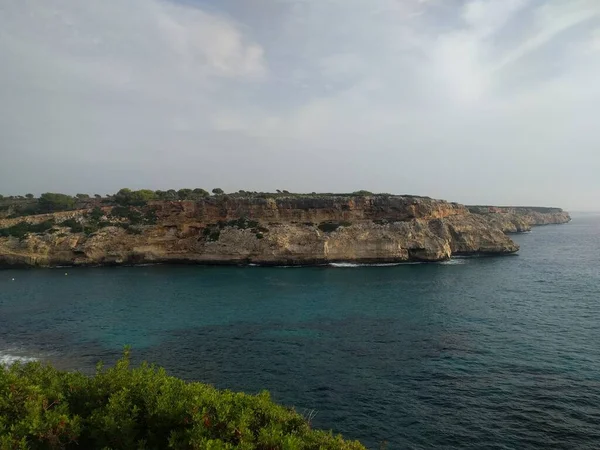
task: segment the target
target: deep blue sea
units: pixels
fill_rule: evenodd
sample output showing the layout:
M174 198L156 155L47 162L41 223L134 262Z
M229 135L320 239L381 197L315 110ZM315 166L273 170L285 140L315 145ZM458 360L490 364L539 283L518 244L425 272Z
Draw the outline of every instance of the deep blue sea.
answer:
M388 449L600 449L600 215L580 215L567 225L535 228L532 233L513 236L522 247L518 256L459 259L440 264L419 264L388 267L333 267L289 268L172 266L0 271L0 359L5 362L20 358L41 358L67 369L91 370L99 359L112 363L126 344L132 346L136 360L144 359L166 367L171 374L253 394L267 388L275 400L307 414L314 410L313 424L355 438L376 450L386 441Z

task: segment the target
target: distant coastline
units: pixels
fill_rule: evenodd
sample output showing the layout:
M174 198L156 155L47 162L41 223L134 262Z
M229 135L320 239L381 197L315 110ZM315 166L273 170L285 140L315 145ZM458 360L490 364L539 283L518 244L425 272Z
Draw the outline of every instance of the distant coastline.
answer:
M49 192L35 199L32 195L0 199L0 267L102 266L173 263L184 264L287 266L339 264L388 264L447 261L454 256L514 254L519 248L506 234L529 231L533 226L568 223L572 217L560 208L471 206L418 196L379 194L363 191L346 194L295 194L284 191L264 193L242 191L230 194L214 188L212 195L203 189L160 191L123 189L114 195L105 197L80 194L74 197Z

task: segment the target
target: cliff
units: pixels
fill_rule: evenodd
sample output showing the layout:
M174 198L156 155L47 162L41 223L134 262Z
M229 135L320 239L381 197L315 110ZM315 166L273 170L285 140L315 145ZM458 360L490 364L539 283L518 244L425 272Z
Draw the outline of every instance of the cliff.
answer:
M152 201L143 206L114 206L0 220L0 266L104 265L115 264L167 263L242 264L284 265L325 264L331 262L388 263L415 261L441 261L456 255L487 254L509 254L518 251L518 247L503 231L521 231L538 222L558 220L562 213L530 211L483 212L455 203L420 197L379 195L367 196L336 195L253 197L219 195L195 201Z
M555 224L564 224L571 221L570 215L566 212L559 208L527 207L505 207L483 206L468 206L467 208L471 213L483 216L491 225L499 228L506 233L510 233L530 231L532 227L537 226Z

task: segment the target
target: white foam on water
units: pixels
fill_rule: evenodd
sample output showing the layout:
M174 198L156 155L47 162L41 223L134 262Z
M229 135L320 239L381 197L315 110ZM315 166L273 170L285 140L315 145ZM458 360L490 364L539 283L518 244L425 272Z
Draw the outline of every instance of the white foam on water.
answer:
M468 260L467 258L452 258L452 259L445 261L440 262L437 264L444 265L459 265L466 264Z
M341 262L336 263L329 263L328 266L338 268L346 268L369 267L393 267L403 265L418 264L422 264L419 262L395 263L385 263L363 264L357 263Z
M15 363L20 362L24 363L29 362L36 361L38 359L30 356L26 356L22 354L18 350L12 349L5 350L7 351L0 350L0 365L9 366Z
M360 265L355 263L346 263L340 262L342 263L332 263L328 264L329 266L339 268L353 268L360 267Z

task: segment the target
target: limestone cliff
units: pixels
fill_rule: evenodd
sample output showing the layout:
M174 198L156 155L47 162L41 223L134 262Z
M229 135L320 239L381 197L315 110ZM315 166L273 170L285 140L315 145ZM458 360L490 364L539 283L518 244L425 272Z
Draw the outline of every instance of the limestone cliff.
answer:
M518 246L504 233L509 227L490 213L473 213L463 205L420 197L398 196L318 196L232 197L221 195L198 201L169 201L151 202L142 207L120 207L106 206L99 210L81 210L0 220L0 231L8 230L0 240L0 266L106 265L111 264L169 263L295 265L341 262L380 263L445 260L454 255L487 254L507 254L517 252ZM541 219L531 212L521 216L526 217L518 226ZM16 238L9 232L20 233Z
M564 224L571 221L570 215L566 212L559 208L527 207L505 207L483 206L467 206L471 213L483 216L493 226L499 228L506 233L510 233L530 231L533 226L537 226L555 224Z

